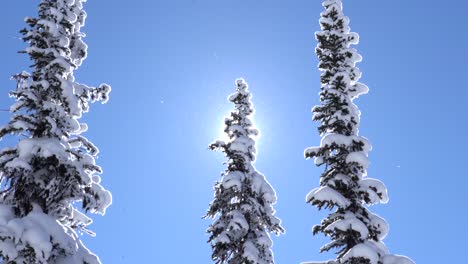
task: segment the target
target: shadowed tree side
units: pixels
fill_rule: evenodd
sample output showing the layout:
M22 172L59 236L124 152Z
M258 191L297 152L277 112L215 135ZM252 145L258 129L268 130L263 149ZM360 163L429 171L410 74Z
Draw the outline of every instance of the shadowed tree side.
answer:
M94 162L99 150L81 134L87 130L87 125L78 121L84 112L88 112L89 104L96 101L107 102L110 86L104 84L97 87L90 87L76 82L73 73L87 56L87 45L81 40L84 35L79 29L84 25L86 14L83 9L83 3L87 0L42 0L39 5L38 17L34 18L25 18L28 28L21 30L24 41L30 45L22 52L28 54L33 63L31 73L23 72L16 75L17 89L9 94L17 101L10 109L13 114L8 124L0 129L0 138L10 135L18 137L20 142L14 147L3 149L0 153L0 163L1 183L4 188L1 194L0 217L0 256L4 263L72 263L80 264L100 263L98 257L92 254L81 242L75 231L93 233L86 228L93 221L82 212L103 214L112 201L111 194L100 185L102 169Z
M225 127L224 131L227 139L223 141L219 140L209 146L210 150L221 150L227 158L226 164L227 168L222 174L222 180L216 183L214 189L215 193L205 218L215 218L214 222L210 226L207 231L210 235L209 241L213 248L212 260L217 264L269 264L274 263L273 253L271 249L272 243L269 233L274 233L278 235L284 232L279 219L274 216L273 206L276 202L276 196L275 192L264 176L258 172L253 165L255 158L255 138L258 134L250 118L254 111L251 101L251 95L244 80L240 79L236 81L236 92L228 97L229 101L235 104L235 108L225 120Z
M414 262L406 257L391 255L382 241L388 233L388 225L384 219L369 211L368 206L380 203L387 203L388 199L386 187L381 181L367 177L368 154L372 147L367 139L359 135L360 111L352 101L359 96L368 92L368 87L358 81L362 74L355 65L363 59L355 49L349 46L358 43L359 38L356 33L350 32L349 23L349 18L343 15L341 0L327 0L322 3L326 11L321 13L320 24L322 29L315 34L318 41L316 53L319 58L319 68L321 72L321 87L320 98L321 104L313 108L313 119L320 122L318 129L322 137L320 146L309 148L305 151L306 158L314 158L317 166L325 165L325 169L320 179L320 187L313 190L306 196L306 202L318 207L333 210L321 223L313 228L313 234L321 233L331 238L331 242L320 248L321 252L337 249L337 254L336 260L322 263L351 264L413 264Z

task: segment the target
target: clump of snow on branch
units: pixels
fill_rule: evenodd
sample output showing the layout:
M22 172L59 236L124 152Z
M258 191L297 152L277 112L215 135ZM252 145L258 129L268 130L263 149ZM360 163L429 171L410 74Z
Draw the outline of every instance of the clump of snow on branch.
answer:
M269 264L274 263L270 233L280 234L284 232L273 208L277 198L274 190L264 176L258 172L252 164L255 160L256 151L255 146L255 138L258 134L258 130L254 126L250 118L254 111L249 90L247 84L242 78L236 81L236 92L228 97L228 100L234 104L235 108L225 120L225 128L226 140L218 140L210 145L209 149L222 151L227 157L227 167L220 182L215 185L215 196L205 217L214 218L214 222L210 226L207 231L210 235L209 241L213 249L212 258L215 263L224 264L244 263L249 264Z
M83 3L87 0L42 0L39 4L38 18L25 18L28 28L21 30L23 40L30 45L23 51L33 62L32 73L23 72L13 76L17 83L17 89L9 94L17 101L9 108L13 114L8 124L0 128L0 139L10 134L20 138L17 146L0 150L0 162L1 184L4 189L0 198L0 257L8 263L99 263L99 259L85 248L75 232L83 232L93 234L87 227L92 221L85 212L103 214L112 202L111 194L101 186L101 167L95 163L99 152L96 146L81 134L87 130L87 125L78 121L84 112L88 112L90 103L99 101L103 103L107 102L111 89L109 85L103 84L93 88L75 81L74 72L82 63L87 53L87 47L83 40L84 34L80 30L85 22L86 14L83 9Z
M361 95L368 92L367 86L359 82L362 73L355 65L363 59L355 49L350 46L359 43L359 35L349 30L349 18L342 14L342 0L327 0L322 3L326 11L321 13L320 24L322 30L316 33L318 44L316 51L319 58L319 68L321 72L321 89L320 96L321 104L313 108L313 119L321 123L318 129L322 137L320 146L312 147L305 150L305 158L314 158L317 166L326 165L320 180L320 187L312 190L306 197L307 202L320 208L335 209L332 213L313 229L314 234L319 232L330 237L332 241L322 247L320 251L328 251L332 249L338 249L336 260L321 263L386 264L414 264L407 258L390 254L382 241L386 236L389 230L388 225L384 219L368 210L369 205L388 202L387 189L381 181L367 177L367 169L370 164L368 156L372 148L370 143L366 138L359 135L360 111L353 101Z
M57 259L52 263L74 264L84 264L82 263L96 264L100 263L98 257L92 254L81 242L73 229L61 224L53 217L44 213L39 205L33 204L33 209L26 216L19 218L15 215L14 210L11 206L5 205L0 205L0 246L3 258L11 263L12 259L18 263L50 263L51 256Z

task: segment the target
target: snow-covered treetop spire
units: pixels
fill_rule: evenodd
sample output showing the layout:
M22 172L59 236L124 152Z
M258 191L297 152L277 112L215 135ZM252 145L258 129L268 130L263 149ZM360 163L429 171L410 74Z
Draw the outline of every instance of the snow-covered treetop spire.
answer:
M355 65L363 59L355 49L350 47L350 45L359 43L359 35L350 31L349 24L349 18L343 15L341 0L328 0L323 3L325 10L321 15L320 22L322 31L316 32L316 38L319 43L317 47L316 52L320 60L318 67L322 72L321 76L322 90L320 96L323 104L314 108L314 120L319 120L323 123L319 128L320 134L329 133L338 133L348 135L357 134L358 130L360 113L355 104L352 103L352 100L362 94L367 93L368 89L364 84L358 82L361 76L361 72ZM327 112L328 109L333 109L333 115Z
M0 129L0 139L10 134L21 138L17 146L0 151L0 170L2 185L6 187L1 196L1 203L12 208L13 215L4 213L28 223L33 214L38 214L58 221L62 227L41 227L45 237L50 237L52 247L38 249L33 241L20 237L22 233L15 232L7 223L0 233L1 240L10 239L17 251L6 253L1 249L1 258L18 263L26 259L26 263L99 263L98 259L87 250L76 237L74 230L89 232L85 227L93 221L81 211L103 214L111 202L111 194L100 185L102 169L94 162L99 150L81 134L87 130L87 125L78 121L83 113L88 111L89 103L99 101L106 103L111 87L103 83L98 87L90 87L76 82L73 72L80 66L86 57L87 47L82 40L83 34L80 30L85 21L86 14L83 10L83 3L87 0L41 0L37 18L25 18L29 27L21 31L23 39L30 46L24 50L33 62L31 73L23 72L16 75L17 89L9 94L17 101L10 109L13 115L8 124ZM57 234L57 230L67 231L65 235ZM76 206L81 205L81 210Z
M236 107L225 120L225 132L227 140L223 141L219 140L208 147L213 150L221 150L227 157L227 167L223 174L222 180L215 185L215 196L205 217L210 218L216 218L207 231L210 235L209 241L213 249L212 260L218 264L269 264L274 263L273 254L271 250L272 244L269 233L279 234L284 232L279 219L274 216L273 206L276 202L276 196L275 192L264 176L258 172L252 164L255 159L255 138L258 134L258 130L254 126L250 118L254 110L247 84L243 79L236 80L236 92L228 98Z
M231 147L233 150L241 155L247 155L242 157L245 162L249 163L254 161L256 152L255 143L254 139L259 133L252 123L249 117L255 112L251 100L251 93L249 92L247 83L242 79L238 79L236 82L236 93L229 96L228 100L235 104L235 111L231 113L231 117L225 120L226 127L225 127L224 131L229 139L232 140ZM234 148L232 146L234 142Z
M388 226L385 220L368 210L366 206L378 203L386 203L388 199L386 187L381 181L367 177L368 154L372 147L368 140L358 134L360 118L360 112L353 101L357 96L367 93L368 87L359 82L362 73L355 65L363 59L355 49L349 46L358 43L359 38L356 33L350 32L349 23L349 18L343 15L341 0L327 0L322 3L326 11L321 13L320 24L322 30L316 33L318 44L316 52L319 58L319 68L321 72L321 89L320 96L321 104L313 108L314 115L313 120L322 122L318 128L322 138L320 146L309 148L305 151L306 158L314 158L317 166L326 165L320 180L320 187L312 190L306 197L306 201L319 208L336 209L318 225L314 227L314 234L319 232L330 237L332 241L321 248L321 252L337 248L337 259L330 263L345 264L409 264L414 263L406 257L391 255L382 241L388 233Z

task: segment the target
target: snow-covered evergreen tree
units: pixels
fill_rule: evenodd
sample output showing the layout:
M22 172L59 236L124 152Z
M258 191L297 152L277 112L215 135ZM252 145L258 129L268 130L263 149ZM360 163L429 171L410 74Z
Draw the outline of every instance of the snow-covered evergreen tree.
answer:
M222 176L221 181L214 186L215 196L205 217L216 218L207 231L210 235L209 241L213 248L212 260L218 264L267 264L274 263L273 254L271 249L272 243L269 233L272 232L278 235L284 231L280 224L280 220L274 216L275 211L272 205L276 203L276 196L275 192L264 176L258 172L253 165L256 151L255 144L255 138L258 134L258 130L254 126L249 117L253 114L254 110L247 84L244 80L240 79L236 81L237 91L228 98L235 105L235 109L225 120L225 127L224 131L227 138L225 141L217 141L208 147L212 150L221 150L227 157L227 167Z
M342 0L327 0L322 3L326 11L321 13L320 24L322 30L316 33L318 44L316 51L319 58L319 68L322 72L321 79L320 105L313 108L314 115L313 120L322 122L318 129L322 137L320 146L310 148L305 151L306 158L314 158L317 166L325 165L325 170L320 179L320 187L311 191L306 197L306 201L320 208L333 209L334 211L318 225L313 228L314 234L321 233L330 237L332 241L321 248L321 252L337 248L337 259L327 263L352 264L413 264L412 260L402 256L391 255L382 241L388 233L388 226L385 220L368 210L369 205L380 203L386 203L388 199L386 187L381 181L366 177L366 171L369 164L368 154L371 149L371 145L367 139L359 135L358 131L360 119L360 112L353 101L357 96L367 93L368 89L364 84L358 82L362 74L355 65L363 59L350 45L357 44L359 39L356 33L350 32L349 23L349 18L342 14Z
M90 87L76 82L73 73L87 56L87 45L81 40L84 35L79 29L84 25L86 14L83 10L83 3L87 0L40 0L38 18L26 18L27 28L22 30L23 40L30 45L24 51L33 62L32 73L23 72L16 75L17 89L10 94L17 101L10 109L13 115L8 124L0 129L0 139L10 134L19 137L19 142L14 148L7 148L0 151L0 169L2 189L0 200L0 257L3 263L69 263L83 264L100 263L98 258L87 250L78 238L76 231L91 233L85 228L93 221L82 212L105 214L106 209L111 203L111 194L100 185L101 168L94 162L99 150L91 142L81 135L87 128L86 124L78 122L83 113L88 111L89 103L97 101L106 102L111 88L105 84L95 87Z

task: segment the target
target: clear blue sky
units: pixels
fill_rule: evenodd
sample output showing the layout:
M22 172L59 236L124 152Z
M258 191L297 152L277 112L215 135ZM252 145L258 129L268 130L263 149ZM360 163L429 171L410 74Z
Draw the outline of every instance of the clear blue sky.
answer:
M289 264L309 260L325 260L332 256L318 253L319 247L329 240L311 234L311 228L326 215L305 203L305 195L318 184L321 170L302 158L305 147L319 144L320 139L310 113L311 107L318 103L319 80L314 36L322 9L320 0L279 1L183 0L172 1L138 0L131 1L89 0L85 7L88 15L85 31L90 54L77 74L77 81L91 85L107 82L114 87L108 105L94 105L84 119L88 122L89 130L86 134L102 151L98 163L104 168L103 185L113 192L114 202L105 217L96 216L91 229L98 233L96 238L82 237L87 246L107 264L128 263L211 263L205 230L211 221L201 219L212 198L212 187L224 168L222 154L206 151L206 146L219 135L224 116L232 107L225 99L233 90L235 77L243 77L249 82L257 112L254 118L263 135L259 139L257 169L268 177L278 194L277 213L288 233L274 240L274 251L277 264ZM384 180L389 190L390 204L371 208L389 221L391 230L385 241L392 252L410 256L419 264L456 263L465 251L465 237L468 233L466 197L467 175L465 168L468 95L466 84L468 34L466 30L467 1L406 1L345 0L345 14L351 17L351 29L360 34L361 41L357 48L365 59L358 65L363 72L362 81L370 87L370 93L356 101L362 113L361 133L373 143L369 176ZM38 1L16 0L2 3L4 12L0 18L0 108L8 108L12 102L6 94L15 86L8 76L26 69L30 63L26 56L15 53L25 45L18 39L24 16L35 16ZM5 123L10 114L2 112L0 122Z

